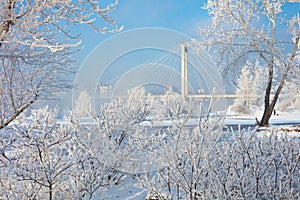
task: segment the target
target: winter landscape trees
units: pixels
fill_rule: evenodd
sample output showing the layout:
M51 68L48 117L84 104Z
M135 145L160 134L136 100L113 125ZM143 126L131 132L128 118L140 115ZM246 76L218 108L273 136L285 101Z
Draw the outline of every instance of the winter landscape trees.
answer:
M259 113L263 108L263 104L264 100L263 95L267 81L267 79L263 76L266 74L266 70L257 63L253 66L246 64L242 69L242 71L237 81L237 86L236 91L237 97L234 101L233 105L229 106L228 109L229 113L236 114L246 114L251 115ZM299 95L298 93L300 86L297 80L290 77L290 80L286 81L274 109L274 115L278 114L277 110L278 111L285 112L299 111ZM275 80L276 78L276 72L275 74ZM272 93L274 92L272 89Z
M289 77L299 66L299 57L300 19L299 14L287 17L283 11L287 2L284 0L273 1L265 0L256 1L230 0L221 1L209 0L204 8L207 9L212 17L212 23L211 28L205 30L203 34L207 36L203 41L204 45L212 49L216 56L219 66L223 66L224 73L228 77L234 77L246 61L253 63L258 59L262 66L267 69L267 82L264 94L264 112L261 120L257 120L257 124L265 127L268 123L283 87L286 81ZM278 72L276 81L274 72ZM297 2L294 6L299 6Z
M119 29L113 19L109 16L110 12L117 4L117 2L105 5L96 1L52 1L30 0L28 1L6 0L0 2L0 52L1 66L0 73L1 77L0 90L0 129L4 128L26 109L39 99L43 99L53 97L57 91L65 90L71 87L70 82L66 82L66 75L72 71L70 67L72 62L71 55L77 50L74 48L80 44L80 33L71 32L71 27L75 25L85 24L103 33L113 31L118 31Z
M14 125L10 125L1 131L0 186L0 194L5 199L99 199L99 193L108 193L112 186L121 187L141 188L144 193L138 197L142 199L146 198L147 194L158 199L210 199L239 198L246 199L265 198L269 199L288 198L293 199L299 195L300 160L299 139L274 131L270 136L251 130L224 130L223 124L224 116L210 117L209 113L203 112L199 104L200 113L196 108L197 102L187 101L178 94L167 94L164 100L146 95L144 88L136 88L130 91L128 99L121 99L103 104L97 116L92 113L85 121L77 116L75 111L66 115L64 121L56 121L55 111L47 108L34 110L18 117ZM164 125L159 119L166 119L165 115L171 120ZM198 116L197 120L193 118L195 110Z
M109 15L117 2L103 7L98 1L84 0L80 1L60 0L53 1L31 0L25 1L7 0L0 3L0 63L0 199L99 199L99 193L108 194L112 188L125 186L140 189L140 199L294 199L300 196L300 158L299 139L288 134L289 130L261 129L250 128L245 130L224 127L225 114L212 113L213 99L210 105L205 105L171 91L158 97L146 94L144 87L131 88L126 98L117 98L101 105L99 110L93 111L90 94L82 92L76 102L75 109L64 115L64 119L58 121L56 109L46 107L34 109L30 106L40 99L53 97L57 92L72 87L65 77L71 70L72 56L79 44L79 36L71 32L71 25L86 24L101 32L119 31L119 29ZM299 105L299 101L288 88L298 88L292 81L299 66L299 16L295 16L286 22L280 15L285 1L253 1L231 0L217 1L209 0L206 7L213 16L212 33L217 37L205 39L206 44L220 55L218 64L225 65L224 72L230 74L234 71L241 71L242 75L238 82L240 98L235 108L249 112L264 101L265 105L263 118L259 122L259 126L267 125L275 104L285 110L288 106L284 100L280 101L281 96L293 101L293 105ZM276 29L289 25L291 40L286 42ZM250 97L259 95L265 90L265 97L254 100ZM263 77L265 73L269 75L266 82ZM103 22L110 27L103 29Z

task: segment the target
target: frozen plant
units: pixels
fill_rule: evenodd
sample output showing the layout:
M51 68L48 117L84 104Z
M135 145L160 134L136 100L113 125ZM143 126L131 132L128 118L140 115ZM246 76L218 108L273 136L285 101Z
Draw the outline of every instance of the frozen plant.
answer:
M254 65L258 60L261 66L266 69L265 76L267 80L263 94L259 94L264 96L264 111L261 119L256 121L259 126L267 126L283 87L288 77L298 68L299 64L298 53L299 55L300 25L300 15L296 14L288 18L285 12L284 4L294 4L291 6L299 6L298 2L291 3L284 0L259 0L255 1L249 0L225 0L221 1L215 0L208 0L204 7L212 17L212 25L201 32L203 38L201 43L215 54L217 65L221 67L225 76L233 80L239 73L246 62L250 62ZM286 38L281 38L282 30L286 31ZM277 72L277 80L275 83L275 72Z
M155 170L149 172L145 172L138 176L140 186L148 191L159 199L189 199L197 199L203 197L207 197L205 191L209 188L211 184L207 178L208 176L208 169L206 165L206 161L210 154L214 154L214 149L224 134L222 130L223 128L223 117L210 118L208 113L200 112L200 114L197 128L193 129L189 127L186 123L190 118L193 110L188 106L189 109L180 109L183 103L175 99L169 106L170 111L177 107L174 117L182 116L178 119L182 122L177 124L177 120L172 120L172 126L162 130L156 130L157 132L151 151L154 152L149 163L156 166Z
M253 105L254 103L255 93L252 86L254 85L253 75L252 75L248 66L247 65L243 67L242 72L238 80L238 86L236 90L236 94L239 95L237 99L236 97L234 104L228 109L232 112L240 114L248 114L252 113Z
M78 191L74 184L74 180L72 174L76 168L77 161L74 158L73 154L76 148L75 132L68 128L68 126L60 125L50 120L49 116L53 115L52 111L45 108L33 112L31 118L34 119L34 122L19 124L3 129L3 132L10 137L10 141L8 148L4 149L7 161L9 161L3 169L6 173L1 174L2 185L0 190L1 196L10 199L48 199L73 198L77 197Z
M135 176L139 182L139 187L144 188L150 194L158 199L190 199L192 200L201 199L295 199L300 194L299 181L300 173L299 139L286 136L280 138L275 131L269 136L251 129L223 131L223 117L209 117L209 115L202 112L199 119L198 128L191 130L188 125L179 127L175 123L173 126L160 130L158 129L151 145L151 156L149 162L153 166L151 171L145 171Z
M60 0L49 1L39 0L6 0L0 2L0 106L0 129L7 126L23 112L38 100L43 99L53 99L57 93L69 89L71 85L66 75L73 72L71 55L80 50L80 35L71 30L73 26L83 24L88 26L102 33L118 31L121 29L110 16L110 12L115 8L118 2L108 3L97 1L84 0L80 1Z

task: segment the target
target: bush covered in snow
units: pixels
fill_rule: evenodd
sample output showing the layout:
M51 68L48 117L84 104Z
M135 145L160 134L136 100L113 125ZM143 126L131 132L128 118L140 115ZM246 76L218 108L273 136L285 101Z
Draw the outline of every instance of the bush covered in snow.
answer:
M0 194L3 199L82 199L86 198L95 199L98 192L109 191L112 186L119 184L123 176L135 177L136 183L128 182L132 188L141 188L145 193L139 199L145 199L147 193L158 199L294 199L300 195L300 157L299 140L288 137L277 137L276 132L268 136L258 137L255 130L223 131L223 117L211 117L209 112L198 111L199 115L198 119L192 119L198 123L189 124L195 108L183 98L166 98L166 102L148 97L143 88L135 88L129 92L129 98L116 100L102 105L99 116L92 116L90 124L82 123L74 111L66 117L64 122L54 122L52 111L46 108L34 110L29 118L35 120L13 125L1 130L0 181ZM154 120L163 120L161 124L157 125ZM164 122L166 115L169 119L166 126ZM151 124L142 124L149 121Z

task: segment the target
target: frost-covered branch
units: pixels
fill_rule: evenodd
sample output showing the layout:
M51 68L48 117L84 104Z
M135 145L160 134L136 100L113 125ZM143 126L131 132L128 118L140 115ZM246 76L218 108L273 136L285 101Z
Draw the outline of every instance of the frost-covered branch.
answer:
M276 1L264 0L255 1L227 0L221 1L209 0L205 6L212 18L212 26L202 31L203 40L203 44L215 54L217 63L222 69L226 77L230 79L235 78L241 72L241 68L247 62L255 63L257 59L267 71L266 72L267 80L264 95L264 113L261 120L257 120L259 126L267 126L280 94L285 83L289 77L291 71L295 70L299 65L299 60L295 58L299 51L299 13L288 19L283 12L290 12L284 10L284 5L289 3L283 0ZM285 38L282 36L285 29ZM299 3L293 3L296 7Z
M9 0L2 3L0 9L5 12L1 12L0 17L1 32L0 33L0 45L16 42L33 47L44 47L49 48L53 51L63 50L65 48L80 44L77 42L72 41L75 37L70 35L70 27L74 24L86 24L100 32L104 33L114 31L119 31L120 29L110 15L110 13L117 5L119 1L111 2L113 3L108 2L105 6L104 2L87 0L83 1L69 1L65 0L61 1L51 1L47 2L39 0L21 1ZM61 41L61 38L66 38L66 41ZM107 28L104 24L111 26Z

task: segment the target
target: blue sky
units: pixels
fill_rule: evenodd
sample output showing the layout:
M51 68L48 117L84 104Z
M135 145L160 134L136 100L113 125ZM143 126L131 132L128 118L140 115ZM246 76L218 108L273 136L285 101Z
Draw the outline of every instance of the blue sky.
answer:
M124 26L124 31L136 28L151 27L159 27L171 29L184 33L192 37L196 37L198 32L199 27L207 25L209 21L209 17L206 10L202 9L202 7L207 0L119 0L119 3L117 7L111 14L117 23ZM88 53L100 43L106 39L113 36L115 34L107 34L103 35L95 32L89 28L85 27L82 31L82 44L86 47L80 54L79 62L81 62Z
M208 20L207 12L201 8L206 0L120 0L119 5L115 13L115 17L116 21L124 25L128 29L147 26L161 27L173 29L182 32L186 34L196 34L199 25L206 24Z
M119 3L116 8L111 14L117 23L124 26L124 31L137 28L150 27L161 27L175 30L188 35L193 38L197 38L199 27L204 27L208 25L210 21L210 17L207 11L201 8L208 0L119 0ZM79 65L91 50L106 39L113 36L113 33L104 35L96 32L86 27L79 27L79 30L82 34L82 44L85 48L79 55L79 59L77 63ZM300 7L294 6L299 4L289 3L284 6L284 11L288 18L296 13L300 13ZM102 2L114 2L114 0L110 0Z
M119 0L119 3L115 9L109 14L116 22L120 26L124 26L124 31L132 30L137 28L154 27L159 27L177 31L186 35L192 38L199 39L198 32L199 34L199 28L204 28L209 26L211 18L208 14L207 10L203 9L203 7L208 0ZM76 63L77 69L83 64L84 59L100 44L108 39L117 35L117 33L112 33L104 34L98 33L86 26L79 26L75 29L82 33L82 44L85 48L80 53L76 55L77 62ZM294 3L286 3L283 9L288 18L299 12L300 10ZM112 3L116 0L108 0L103 2L105 7L107 3ZM282 36L286 37L285 31L286 27L283 27ZM93 62L100 62L99 57ZM113 51L116 46L112 46L110 47ZM108 26L104 22L102 26Z

